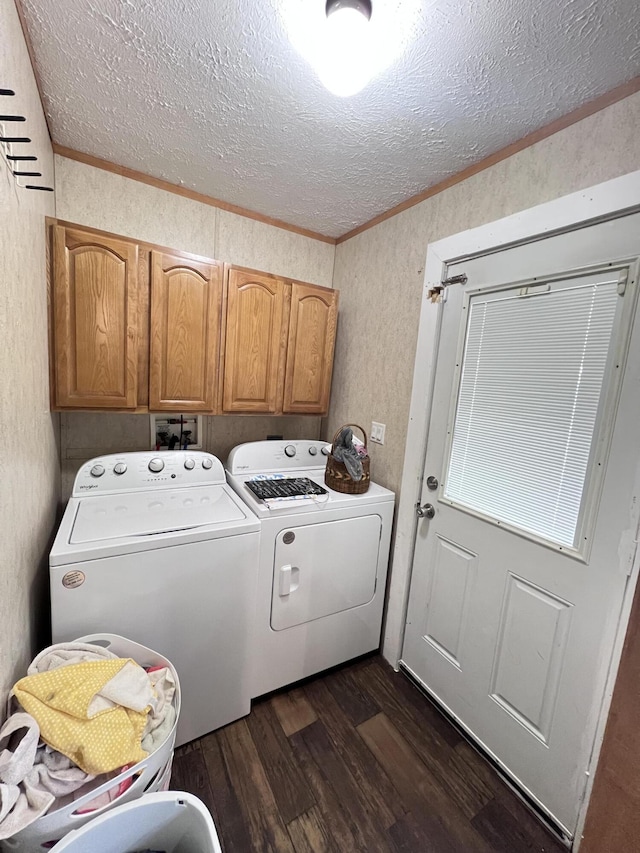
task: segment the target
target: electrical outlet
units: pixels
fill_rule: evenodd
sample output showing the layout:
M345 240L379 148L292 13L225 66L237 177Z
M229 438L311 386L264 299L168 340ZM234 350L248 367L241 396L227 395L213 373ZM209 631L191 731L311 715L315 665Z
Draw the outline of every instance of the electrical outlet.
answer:
M371 429L370 437L372 442L384 445L385 433L386 425L375 422L372 422Z

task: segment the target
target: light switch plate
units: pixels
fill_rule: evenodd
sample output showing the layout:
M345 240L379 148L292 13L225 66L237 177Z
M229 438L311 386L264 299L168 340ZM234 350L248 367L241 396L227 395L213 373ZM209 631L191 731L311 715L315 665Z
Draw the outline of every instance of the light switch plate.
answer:
M371 434L370 432L371 441L383 445L384 443L386 426L387 425L375 422L372 422L371 427Z

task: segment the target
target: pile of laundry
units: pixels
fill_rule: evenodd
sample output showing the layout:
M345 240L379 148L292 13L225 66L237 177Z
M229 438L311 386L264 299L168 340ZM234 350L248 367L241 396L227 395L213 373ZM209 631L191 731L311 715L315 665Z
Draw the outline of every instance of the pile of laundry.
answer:
M61 808L122 773L145 758L162 744L173 728L176 712L173 703L175 684L171 671L165 667L142 668L134 660L120 658L103 647L82 643L65 643L48 647L33 660L25 677L15 684L9 698L8 718L0 730L0 840L9 838L49 811ZM133 783L130 775L86 804L80 811L92 811L111 802Z

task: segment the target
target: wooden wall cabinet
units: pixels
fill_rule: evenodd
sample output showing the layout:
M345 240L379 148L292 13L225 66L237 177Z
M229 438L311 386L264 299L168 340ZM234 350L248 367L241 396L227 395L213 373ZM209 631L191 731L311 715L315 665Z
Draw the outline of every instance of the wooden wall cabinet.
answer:
M224 359L222 408L223 412L276 413L281 396L286 340L286 328L284 324L285 286L284 281L265 274L229 267L227 272L226 293L225 355Z
M149 247L125 238L68 225L52 225L51 326L51 363L52 408L57 410L108 409L114 411L197 412L216 413L218 400L217 380L220 345L223 273L223 263L183 253Z
M85 410L266 414L325 414L328 409L336 331L338 292L325 288L229 265L199 257L59 222L52 225L53 261L51 291L51 367L52 409Z
M222 412L281 414L322 414L328 410L336 331L338 292L306 283L288 281L258 272L230 266L226 276L226 337L224 349Z
M104 408L133 409L137 408L138 372L138 248L135 244L70 228L53 226L53 285L52 292L55 405L62 408Z
M151 411L215 412L217 370L219 355L223 264L213 261L207 263L190 260L185 256L153 251L151 257L149 407Z
M292 281L287 354L284 387L283 413L308 413L323 414L328 412L336 333L338 300L338 291Z

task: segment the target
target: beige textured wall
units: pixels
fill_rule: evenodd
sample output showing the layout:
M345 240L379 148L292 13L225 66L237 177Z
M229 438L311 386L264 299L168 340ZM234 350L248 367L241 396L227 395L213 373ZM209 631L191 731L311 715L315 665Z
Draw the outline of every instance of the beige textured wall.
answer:
M225 211L219 211L217 220L216 257L240 265L332 288L335 251L334 245L309 238Z
M5 444L0 459L0 696L0 720L4 712L6 695L15 680L24 673L38 639L47 640L48 606L46 599L48 543L55 525L59 488L57 417L48 413L48 389L47 312L44 216L54 214L52 195L18 188L5 160L0 157L0 335L3 351L3 364L0 373L0 433ZM0 0L0 30L3 46L0 56L0 78L3 86L14 89L17 97L1 99L6 107L26 116L27 122L21 128L33 140L28 151L37 155L43 182L53 185L53 159L48 135L24 40L13 0Z
M56 214L58 218L139 239L245 266L330 287L332 283L335 251L334 246L228 212L56 155ZM83 461L94 456L111 452L148 449L150 440L149 419L146 415L71 413L61 415L62 497L66 500L72 487L75 474ZM225 460L231 448L241 442L264 439L269 434L282 435L286 438L320 438L321 419L313 417L283 417L206 417L205 449Z
M337 246L334 285L341 293L335 367L328 429L354 419L369 431L372 420L386 424L385 446L371 445L372 478L397 492L401 481L415 354L424 263L428 243L514 213L640 168L640 94L636 94L566 129L422 203Z
M109 453L151 449L150 419L148 415L91 413L62 413L61 418L61 445L63 449L61 495L65 503L71 493L76 473L85 460ZM282 435L284 439L303 438L320 438L320 419L313 417L218 416L204 418L204 438L203 449L214 454L224 462L232 448L240 443L264 439L269 435Z
M215 209L203 204L55 154L56 216L61 219L160 245L215 258Z
M332 287L335 247L331 244L316 240L192 200L55 154L56 216L61 219L181 250L325 286Z

